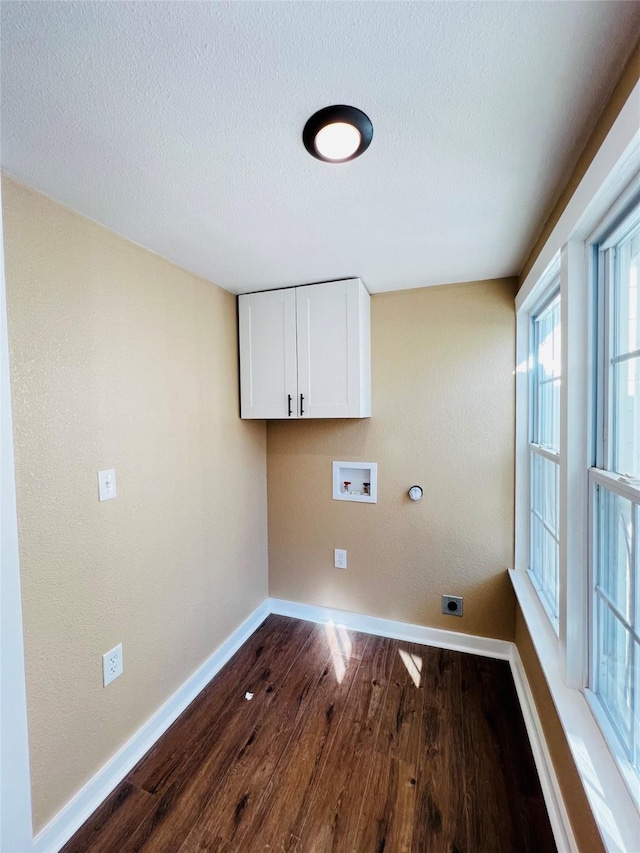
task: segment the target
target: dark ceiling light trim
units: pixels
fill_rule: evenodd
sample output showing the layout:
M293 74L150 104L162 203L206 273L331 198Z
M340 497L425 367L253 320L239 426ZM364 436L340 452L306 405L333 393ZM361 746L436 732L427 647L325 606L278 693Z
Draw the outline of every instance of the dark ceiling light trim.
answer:
M303 141L306 149L311 155L324 162L339 163L347 162L360 156L370 145L373 134L373 126L368 116L357 108L345 105L333 105L320 110L310 117L303 130ZM339 141L344 143L345 157L334 145Z

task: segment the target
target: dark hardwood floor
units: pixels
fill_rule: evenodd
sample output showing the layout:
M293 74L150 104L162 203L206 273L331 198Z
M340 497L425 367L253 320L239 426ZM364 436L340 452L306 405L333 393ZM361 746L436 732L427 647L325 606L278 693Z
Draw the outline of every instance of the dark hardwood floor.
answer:
M63 853L87 853L237 851L394 853L401 850L422 853L545 853L556 849L508 663L343 630L271 615L67 844Z

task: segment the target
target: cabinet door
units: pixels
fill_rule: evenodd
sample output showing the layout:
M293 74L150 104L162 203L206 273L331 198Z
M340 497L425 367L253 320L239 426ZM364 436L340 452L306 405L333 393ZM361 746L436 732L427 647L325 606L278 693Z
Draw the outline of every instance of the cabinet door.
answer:
M369 295L358 278L296 288L297 333L298 337L298 412L302 408L301 417L320 418L370 417L370 354L369 331Z
M246 418L297 418L296 324L296 301L294 288L242 295L238 297L239 324L241 391L241 417ZM289 395L292 403L289 408Z

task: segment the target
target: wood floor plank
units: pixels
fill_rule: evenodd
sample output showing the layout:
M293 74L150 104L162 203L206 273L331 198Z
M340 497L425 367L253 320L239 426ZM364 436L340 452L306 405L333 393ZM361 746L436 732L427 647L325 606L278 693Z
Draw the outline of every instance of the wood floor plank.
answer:
M508 662L484 658L474 661L464 655L461 659L462 685L469 713L465 718L468 733L464 751L467 757L467 790L488 804L483 810L469 809L466 816L474 829L472 838L494 838L493 851L506 853L514 849L527 853L545 853L556 850L537 773L522 773L522 767L534 767L534 761L516 694Z
M300 719L267 787L259 808L242 836L237 839L238 849L248 849L257 838L265 849L269 847L279 851L294 850L300 838L304 820L315 784L340 724L349 691L361 661L356 658L347 658L344 672L333 662L327 665L315 685L306 713Z
M310 853L353 849L367 781L372 767L372 754L377 738L396 651L394 644L386 638L372 637L367 651L353 681L341 722L309 799L309 805L303 822L301 835L296 849Z
M271 778L302 717L307 714L317 682L332 665L330 654L319 631L301 653L272 699L268 714L258 722L243 745L218 790L214 791L200 819L183 843L181 850L187 851L204 848L209 839L218 838L235 843L245 832L246 828L255 817ZM188 789L185 796L191 796Z
M461 678L459 653L437 649L425 649L424 687L421 747L418 765L416 800L412 846L413 853L422 853L426 850L459 851L472 851L467 834L467 813L472 804L467 797L466 774L462 749L462 734L463 720L466 710L462 703L459 686Z
M274 621L270 616L261 635L247 650L243 647L214 678L208 687L203 701L199 701L194 709L191 705L147 755L138 764L128 776L128 781L154 794L163 794L181 775L189 775L213 745L223 737L226 730L232 723L235 698L238 702L245 693L264 689L292 665L291 650L302 646L316 629L312 624L277 617Z
M153 796L125 781L118 786L93 815L62 849L61 853L84 853L90 849L93 853L109 853L126 849L129 837L146 815L151 813L155 805Z
M199 737L203 729L208 726L224 704L225 693L233 689L238 679L252 671L270 644L274 643L286 628L287 620L280 617L270 615L259 627L172 725L152 748L137 764L128 775L128 781L154 794L162 788L163 780L169 777L170 771L182 758L189 745Z
M462 741L460 753L464 765L467 796L486 803L483 809L466 808L467 830L470 844L476 844L479 853L507 853L514 848L512 809L513 802L509 797L515 792L507 790L506 783L494 734L494 717L492 712L488 718L484 712L488 702L496 698L492 679L482 677L485 667L490 668L495 679L497 671L493 664L508 663L497 661L470 661L464 656L460 661L460 698L467 711L462 720Z
M372 853L404 853L411 850L416 807L417 767L391 756L372 751L372 768L365 795L354 844L349 849L355 851L372 851ZM431 850L444 852L444 848L430 848L424 847L423 851Z
M280 683L307 644L317 645L318 627L309 623L298 623L299 629L293 620L285 642L273 644L263 659L235 688L231 696L226 696L225 706L217 720L213 720L209 731L200 737L184 757L178 772L174 772L172 780L158 796L155 811L142 822L131 840L134 849L160 853L177 849L203 814L212 794L222 783L227 772L251 735L254 728L267 711ZM251 701L245 700L245 690L254 694Z
M472 850L478 853L509 853L514 850L545 853L556 850L531 753L523 752L522 742L528 743L507 662L436 650L428 674L423 712L423 737L418 773L417 796L418 805L414 822L413 850L438 849ZM512 780L523 775L523 767L532 768L528 775L535 778L533 802L542 805L542 810L536 812L514 787ZM515 700L504 717L504 705L510 692Z
M394 641L393 667L385 706L376 747L382 754L397 758L410 764L417 764L420 746L421 720L424 695L423 683L424 677L421 671L424 666L425 647L410 643Z

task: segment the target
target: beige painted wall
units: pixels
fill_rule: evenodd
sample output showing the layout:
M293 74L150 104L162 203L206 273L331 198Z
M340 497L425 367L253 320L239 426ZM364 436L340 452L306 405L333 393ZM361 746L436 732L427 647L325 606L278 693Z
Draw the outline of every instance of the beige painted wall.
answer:
M8 305L34 822L37 832L59 809L267 596L265 423L239 420L235 296L203 281L8 179L3 188ZM122 641L125 674L106 689L102 687L101 654ZM117 473L118 499L98 503L96 471L113 466Z
M515 280L509 279L379 294L372 297L372 418L363 420L268 422L267 433L270 589L271 596L464 632L511 639L514 631L515 602L506 571L513 559L514 305ZM374 461L378 463L378 503L374 505L332 501L332 460ZM464 595L465 616L458 618L440 614L441 593ZM333 569L333 548L348 549L348 571ZM424 486L424 499L411 503L406 490L415 483Z
M517 607L515 641L523 663L541 721L545 737L551 756L579 850L583 853L604 853L604 848L560 721L522 613L519 607Z

